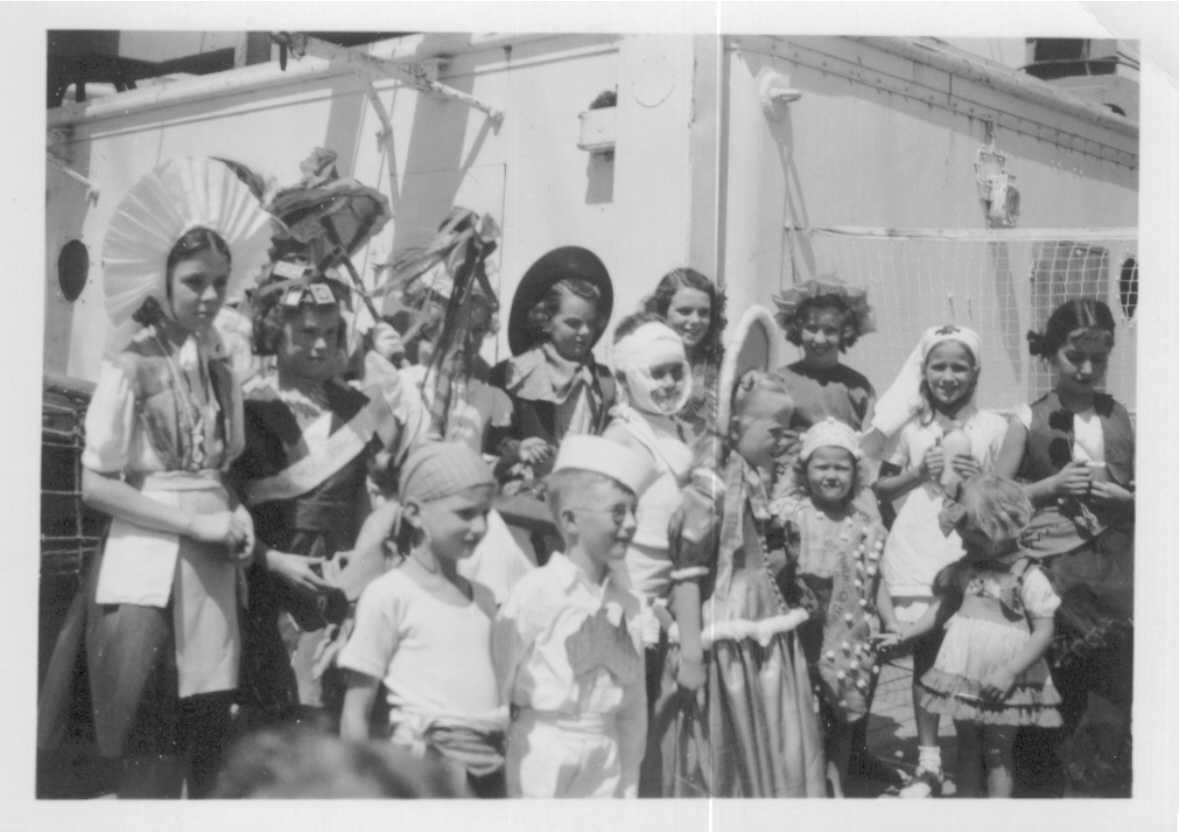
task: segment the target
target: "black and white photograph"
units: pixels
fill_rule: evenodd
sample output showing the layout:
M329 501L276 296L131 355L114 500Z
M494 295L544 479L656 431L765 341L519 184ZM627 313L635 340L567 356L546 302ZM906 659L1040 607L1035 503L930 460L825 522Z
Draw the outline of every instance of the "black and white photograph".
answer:
M636 828L757 828L819 817L872 825L872 800L907 802L879 809L881 826L1007 823L1170 827L1179 806L1161 787L1175 771L1168 582L1167 436L1174 197L1161 209L1145 194L1173 194L1177 118L1145 93L1178 83L1142 21L1179 22L1173 6L1121 23L1113 4L1038 4L1043 15L1004 22L1005 4L901 4L861 4L828 18L818 4L503 4L408 5L350 3L340 15L276 4L165 13L163 4L34 16L20 27L38 71L18 75L39 160L8 157L31 178L22 246L44 289L14 289L33 328L13 347L40 398L39 443L21 431L40 500L17 537L27 670L12 673L23 825L94 806L94 817L182 818L187 806L288 806L361 805L372 823L392 797L391 824L426 805L438 824L583 825L596 813Z

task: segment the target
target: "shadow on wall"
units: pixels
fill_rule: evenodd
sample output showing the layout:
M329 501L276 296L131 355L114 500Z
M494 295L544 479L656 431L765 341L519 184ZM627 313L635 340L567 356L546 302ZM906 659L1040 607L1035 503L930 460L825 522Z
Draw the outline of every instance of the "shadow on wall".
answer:
M614 178L614 158L613 153L590 153L588 159L586 169L586 184L585 201L587 205L610 204L613 200Z
M427 242L445 218L466 175L477 159L487 137L494 129L492 122L481 113L463 104L419 93L416 99L412 132L406 156L398 165L403 175L396 204L411 207L409 217L404 211L398 216L394 231L393 253ZM482 124L465 158L462 154L468 121L472 116L482 118ZM473 91L473 75L465 75L440 79L449 86L466 93ZM426 173L431 176L414 175Z

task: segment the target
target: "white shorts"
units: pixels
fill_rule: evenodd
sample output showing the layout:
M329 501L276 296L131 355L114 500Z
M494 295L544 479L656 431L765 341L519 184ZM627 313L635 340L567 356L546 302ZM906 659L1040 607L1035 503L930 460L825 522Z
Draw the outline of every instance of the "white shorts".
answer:
M598 718L562 719L522 708L508 730L505 769L507 796L533 798L591 798L620 796L621 771L617 730L613 719Z

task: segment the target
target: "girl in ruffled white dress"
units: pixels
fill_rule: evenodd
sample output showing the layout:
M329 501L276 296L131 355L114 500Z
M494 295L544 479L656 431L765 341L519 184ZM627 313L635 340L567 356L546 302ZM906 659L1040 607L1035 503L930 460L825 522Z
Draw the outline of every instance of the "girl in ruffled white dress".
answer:
M944 531L956 531L964 541L967 556L942 570L934 581L935 602L917 624L901 630L901 641L915 639L945 621L945 636L933 666L918 681L922 706L932 712L953 717L958 739L957 788L961 797L1011 797L1013 790L1013 746L1019 726L1058 727L1061 723L1059 699L1044 658L1054 636L1054 615L1060 601L1041 569L1018 549L1018 536L1033 515L1030 503L1017 483L986 473L964 483L959 502L948 504L941 514Z

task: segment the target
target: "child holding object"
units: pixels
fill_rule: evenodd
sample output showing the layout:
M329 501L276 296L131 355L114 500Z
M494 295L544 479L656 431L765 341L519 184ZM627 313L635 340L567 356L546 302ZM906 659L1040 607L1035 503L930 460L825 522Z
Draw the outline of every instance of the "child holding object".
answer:
M938 519L946 494L953 496L959 480L992 468L1006 432L1006 419L998 413L978 409L974 401L980 369L981 339L972 329L945 324L927 329L895 380L877 404L865 445L900 432L894 453L883 465L874 489L883 500L900 501L882 558L883 584L879 604L886 631L919 619L934 600L932 588L936 573L962 556L961 541L956 533L942 535ZM913 695L918 737L918 765L914 781L901 792L904 797L926 797L940 793L943 778L938 734L939 716L925 710L917 681L930 668L939 648L940 632L933 632L913 644Z
M382 507L402 560L392 569L369 583L359 598L354 629L336 664L347 673L340 736L354 740L369 739L371 710L381 683L388 691L393 744L440 758L449 765L460 787L464 777L478 796L502 796L502 746L506 715L501 705L489 648L494 601L489 591L459 574L459 563L470 556L488 528L486 520L495 486L493 475L480 456L463 443L429 443L410 454L400 475L401 512Z
M1058 636L1048 657L1061 696L1066 742L1061 750L1070 791L1080 794L1129 795L1130 786L1130 722L1133 688L1134 428L1126 408L1101 389L1114 339L1115 320L1107 304L1092 298L1074 298L1060 305L1048 319L1043 333L1029 333L1031 349L1052 367L1054 388L1035 402L1017 409L996 468L1003 475L1019 475L1036 510L1022 541L1027 554L1036 557L1063 601L1057 614Z
M1019 547L1018 537L1032 516L1032 506L1017 483L988 473L966 480L957 503L948 503L940 519L947 534L955 530L964 541L966 557L940 571L934 582L935 600L917 623L901 628L900 640L912 640L945 622L946 634L933 665L917 682L922 705L928 712L949 715L954 719L958 746L956 781L959 797L1012 797L1013 788L1013 749L1018 726L1059 727L1059 696L1054 687L1044 657L1054 637L1054 614L1061 602L1043 573Z
M798 588L812 615L798 630L818 699L825 730L829 777L834 797L842 797L851 757L854 733L868 713L873 677L879 669L872 639L880 631L874 603L879 582L878 566L886 534L881 522L858 507L854 498L867 487L858 434L843 422L829 417L805 431L793 470L793 489L787 498L774 506L792 544Z
M565 552L555 552L545 565L521 578L498 613L492 635L492 651L502 694L514 712L508 733L506 776L509 797L637 797L639 768L646 739L646 709L639 599L619 585L613 570L625 556L636 529L635 505L652 476L651 462L620 444L600 437L570 436L560 446L548 484L548 497L554 520L565 543Z

